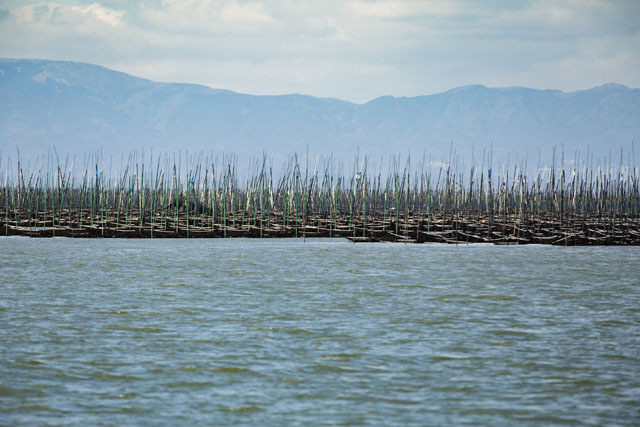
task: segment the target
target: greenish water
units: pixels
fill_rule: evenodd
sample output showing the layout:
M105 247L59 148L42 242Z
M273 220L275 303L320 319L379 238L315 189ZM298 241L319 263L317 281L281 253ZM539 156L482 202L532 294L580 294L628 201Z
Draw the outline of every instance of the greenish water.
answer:
M339 240L109 240L0 238L0 424L120 425L125 424L260 424L509 425L516 424L637 425L640 421L640 247L565 248L542 246L355 244Z

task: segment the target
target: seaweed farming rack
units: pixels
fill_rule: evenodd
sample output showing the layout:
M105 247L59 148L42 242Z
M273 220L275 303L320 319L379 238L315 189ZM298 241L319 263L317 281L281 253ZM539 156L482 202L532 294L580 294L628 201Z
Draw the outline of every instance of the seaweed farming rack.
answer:
M333 158L317 158L311 167L293 155L276 174L265 157L251 161L246 173L240 175L234 155L215 159L199 154L177 159L168 155L145 158L134 153L121 161L116 171L111 160L105 173L100 154L86 157L80 173L74 172L73 161L65 160L62 165L55 155L49 155L30 167L8 160L0 166L4 179L0 184L0 235L145 238L294 237L344 237L356 242L384 241L401 242L585 245L640 245L640 200L638 171L631 156L612 167L611 160L589 164L575 160L571 168L557 166L538 167L528 175L526 161L501 165L498 173L489 159L483 159L480 167L463 168L458 161L435 164L424 159L416 164L393 157L384 168L371 162L367 157L356 159L349 170Z

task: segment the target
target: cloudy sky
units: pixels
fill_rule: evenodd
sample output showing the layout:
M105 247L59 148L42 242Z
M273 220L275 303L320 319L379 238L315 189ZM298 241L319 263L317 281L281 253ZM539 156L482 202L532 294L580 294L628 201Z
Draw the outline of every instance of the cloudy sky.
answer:
M382 95L407 96L436 93L467 84L484 84L490 86L523 86L574 91L613 81L640 88L640 0L601 0L461 1L427 0L372 1L358 0L104 0L100 1L60 0L56 2L0 0L0 58L41 58L90 62L154 80L198 83L253 94L301 93L364 102Z

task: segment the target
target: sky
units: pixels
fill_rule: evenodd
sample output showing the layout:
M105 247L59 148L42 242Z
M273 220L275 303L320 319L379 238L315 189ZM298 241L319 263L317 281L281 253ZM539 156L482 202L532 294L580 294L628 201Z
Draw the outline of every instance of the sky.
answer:
M37 58L88 62L158 81L196 83L250 94L274 94L297 93L338 98L361 103L383 95L413 96L437 93L468 84L482 84L494 87L523 86L544 89L578 90L612 82L640 88L640 0L532 0L528 1L414 0L382 1L348 0L104 0L100 1L60 0L56 2L0 0L0 58Z

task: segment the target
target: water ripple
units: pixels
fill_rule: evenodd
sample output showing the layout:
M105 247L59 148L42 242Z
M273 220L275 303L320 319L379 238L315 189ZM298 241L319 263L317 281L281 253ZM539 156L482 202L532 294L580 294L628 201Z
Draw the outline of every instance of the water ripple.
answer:
M352 244L340 239L227 240L96 240L0 238L0 423L14 425L154 424L280 425L284 424L483 425L539 424L638 425L640 401L640 249L631 247L579 248L466 245Z

